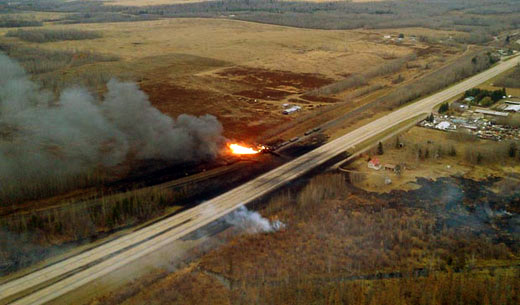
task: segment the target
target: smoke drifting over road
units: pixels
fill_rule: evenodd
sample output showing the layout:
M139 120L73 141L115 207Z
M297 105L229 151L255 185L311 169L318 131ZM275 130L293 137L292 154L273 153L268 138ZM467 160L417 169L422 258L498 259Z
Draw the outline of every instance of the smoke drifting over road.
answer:
M100 166L114 166L124 161L130 156L137 159L160 159L174 161L201 160L215 157L224 141L222 135L223 127L215 116L207 115L197 117L184 114L175 119L163 114L151 105L146 94L134 83L123 82L113 79L107 85L107 92L100 102L84 88L70 88L63 91L57 99L51 94L40 89L29 77L20 65L4 55L0 54L0 66L2 70L0 77L0 186L36 183L57 177L80 175Z
M236 210L229 214L224 217L224 220L228 223L234 226L251 234L266 232L272 232L277 231L284 228L285 226L283 223L277 220L271 222L267 219L263 217L257 212L248 210L245 206L241 206Z

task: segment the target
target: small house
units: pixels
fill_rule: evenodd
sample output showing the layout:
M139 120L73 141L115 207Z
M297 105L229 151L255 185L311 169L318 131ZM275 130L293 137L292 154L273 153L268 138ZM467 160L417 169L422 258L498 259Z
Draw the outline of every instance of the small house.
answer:
M380 170L382 166L378 158L372 158L368 163L368 168L376 170Z

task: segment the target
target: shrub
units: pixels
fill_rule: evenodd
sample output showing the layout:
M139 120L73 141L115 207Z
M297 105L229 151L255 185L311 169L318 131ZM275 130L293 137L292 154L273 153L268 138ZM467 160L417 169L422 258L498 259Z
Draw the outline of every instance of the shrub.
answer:
M517 150L516 144L513 141L510 145L508 155L509 153L509 157L514 158L516 156Z
M87 13L81 13L68 16L62 23L65 24L90 23L96 23L119 22L130 22L137 21L154 20L158 18L144 14L135 14L137 15L130 14L126 14L110 12L89 12Z
M28 72L32 74L37 74L51 72L66 67L73 67L96 62L116 61L118 57L86 51L62 50L52 50L22 46L17 44L5 43L0 42L0 52L4 52L10 57L18 61L24 68Z
M438 112L440 113L444 113L448 111L449 110L449 106L448 102L444 102L446 103L442 103L439 108Z
M374 103L385 105L389 110L405 104L427 94L434 92L467 77L475 74L491 66L492 61L488 54L480 52L466 55L460 58L455 62L429 74L418 80L402 86L390 93L378 99Z
M0 17L0 28L10 28L19 27L38 26L42 26L43 24L42 22L34 20L23 19L17 18L16 19L9 16L5 17Z
M493 100L490 98L492 97L487 96L485 97L480 101L480 105L484 107L488 107L494 104Z
M382 142L379 142L378 145L377 150L377 154L379 155L383 155L384 153Z
M375 77L388 75L396 72L400 70L409 62L416 59L416 54L412 54L396 59L387 62L379 66L377 66L363 73L353 74L342 80L309 92L309 94L316 95L326 95L335 94L350 89L362 87L368 84L368 80ZM400 74L395 83L402 82L404 79Z

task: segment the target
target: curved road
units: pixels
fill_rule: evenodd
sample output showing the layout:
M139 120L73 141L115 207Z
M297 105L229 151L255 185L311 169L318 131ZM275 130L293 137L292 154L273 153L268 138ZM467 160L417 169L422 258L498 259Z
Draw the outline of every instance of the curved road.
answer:
M354 146L406 120L423 113L429 113L437 104L453 97L513 67L520 62L520 56L507 61L502 62L494 67L440 92L397 110L316 149L230 191L179 214L163 220L140 230L14 280L0 286L0 304L43 304L112 272L146 255L227 214L242 205L252 201L276 189L289 181L298 177Z

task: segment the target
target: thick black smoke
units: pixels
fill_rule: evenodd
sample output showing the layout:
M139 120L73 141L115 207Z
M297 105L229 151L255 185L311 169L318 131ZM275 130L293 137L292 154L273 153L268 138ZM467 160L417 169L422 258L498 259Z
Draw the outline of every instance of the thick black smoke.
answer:
M134 83L111 80L107 85L107 91L102 101L98 100L84 88L70 88L63 91L57 99L52 95L40 89L29 77L19 64L0 53L0 187L5 188L20 184L37 184L46 179L57 177L77 176L99 167L109 167L119 164L131 156L137 159L161 159L175 161L201 160L215 157L223 141L221 124L214 116L208 115L197 117L184 114L175 119L163 114L151 105L146 94Z

